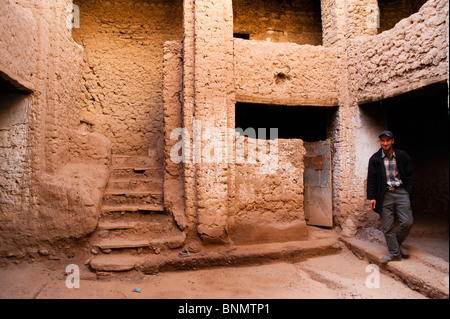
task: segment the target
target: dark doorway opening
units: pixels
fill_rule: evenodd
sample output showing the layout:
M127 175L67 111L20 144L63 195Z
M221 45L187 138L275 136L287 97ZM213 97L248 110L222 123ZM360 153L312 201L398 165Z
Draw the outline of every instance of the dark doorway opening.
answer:
M25 123L28 104L26 102L28 96L30 92L18 84L12 84L16 82L0 71L0 130L9 131L14 125Z
M416 185L415 192L410 196L415 220L415 224L412 230L413 234L427 234L431 238L443 237L447 239L442 252L446 251L446 256L448 260L448 231L449 209L449 121L448 86L446 82L435 84L388 99L363 105L361 107L364 112L371 115L371 120L374 124L385 123L385 128L392 131L395 136L395 147L406 151L411 156L415 173Z
M248 40L250 39L250 35L245 33L233 33L233 37L235 38L239 38L243 39Z
M337 111L337 107L299 106L273 105L245 103L236 103L235 110L236 131L245 136L260 139L301 139L306 152L304 156L304 172L303 176L305 220L310 226L333 227L332 180L331 134ZM277 129L276 137L272 135L272 129ZM248 134L255 134L254 136Z
M296 138L308 142L314 142L328 139L329 126L336 112L336 107L298 106L273 105L244 103L236 103L236 128L240 128L244 131L253 127L258 135L258 128L262 128L269 132L270 128L278 128L278 138L287 139ZM257 136L257 138L266 138L263 136ZM269 133L266 137L269 138Z
M438 218L449 220L449 124L448 93L447 84L436 84L383 102L387 108L388 127L396 132L395 144L400 148L406 150L413 158L416 178L416 191L413 197L413 204L416 208L417 214L424 214Z

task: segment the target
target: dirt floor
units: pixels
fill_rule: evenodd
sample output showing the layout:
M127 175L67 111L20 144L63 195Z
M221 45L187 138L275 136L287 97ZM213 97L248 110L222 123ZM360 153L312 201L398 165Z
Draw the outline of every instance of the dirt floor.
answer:
M339 250L324 256L311 257L299 262L278 261L266 264L171 272L160 272L154 275L145 275L136 271L112 275L97 276L86 266L91 257L89 253L69 256L61 255L57 258L40 258L19 263L11 262L0 268L0 299L194 299L425 299L431 296L422 289L417 289L417 285L428 285L440 293L439 298L448 294L448 233L440 237L421 232L413 233L407 244L412 253L411 258L381 270L379 276L372 263L385 253L385 247L377 243L352 239L344 241L339 240L335 232L318 230L314 234L316 240L325 237L338 244ZM66 267L70 264L76 264L80 270L80 288L67 288L66 283ZM137 287L141 292L132 292ZM415 278L409 278L412 272Z
M379 288L367 288L366 282L373 271L367 268L369 262L359 259L347 249L343 249L341 254L312 258L300 263L276 263L263 265L232 268L222 268L191 271L161 273L147 277L137 273L126 277L104 280L96 280L86 272L82 273L79 289L66 287L65 264L60 261L50 261L39 263L12 265L0 270L0 298L75 299L87 299L96 298L119 299L123 298L132 299L146 298L157 299L274 299L361 299L426 298L419 293L412 290L402 283L381 272L379 279ZM133 288L139 288L141 293L133 292Z

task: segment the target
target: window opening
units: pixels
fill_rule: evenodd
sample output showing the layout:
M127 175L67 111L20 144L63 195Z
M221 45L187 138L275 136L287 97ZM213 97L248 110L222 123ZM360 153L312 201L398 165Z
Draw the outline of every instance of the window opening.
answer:
M256 133L256 138L263 139L270 139L270 128L278 128L278 138L289 139L293 138L311 142L324 140L328 138L330 122L336 110L336 107L300 106L270 105L263 104L236 103L236 130L240 129L245 132L246 129L255 129ZM258 134L258 129L265 129L266 136Z

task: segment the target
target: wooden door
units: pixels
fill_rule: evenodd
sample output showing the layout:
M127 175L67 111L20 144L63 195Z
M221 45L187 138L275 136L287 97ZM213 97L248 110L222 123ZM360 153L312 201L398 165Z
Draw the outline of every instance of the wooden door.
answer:
M316 142L305 142L306 154L304 158L305 167L304 176L304 185L305 189L304 196L305 218L308 225L328 227L333 227L332 195L331 170L331 144L329 140Z

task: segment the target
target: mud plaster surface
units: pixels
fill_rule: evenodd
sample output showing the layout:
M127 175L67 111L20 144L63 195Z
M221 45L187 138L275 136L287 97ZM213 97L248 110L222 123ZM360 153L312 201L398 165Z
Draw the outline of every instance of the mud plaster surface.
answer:
M367 288L365 283L369 273L365 271L369 263L359 259L351 252L345 249L337 255L312 258L300 263L278 263L247 267L223 268L193 271L161 273L150 276L143 276L135 274L119 279L95 280L95 275L82 268L80 289L67 289L64 274L67 261L49 261L42 263L11 265L0 270L0 298L32 298L43 299L52 298L75 299L85 298L90 299L138 299L142 298L151 299L234 299L251 298L290 299L397 299L408 299L425 298L424 296L410 289L404 284L383 273L380 274L380 288ZM131 292L135 288L141 288L141 293Z

